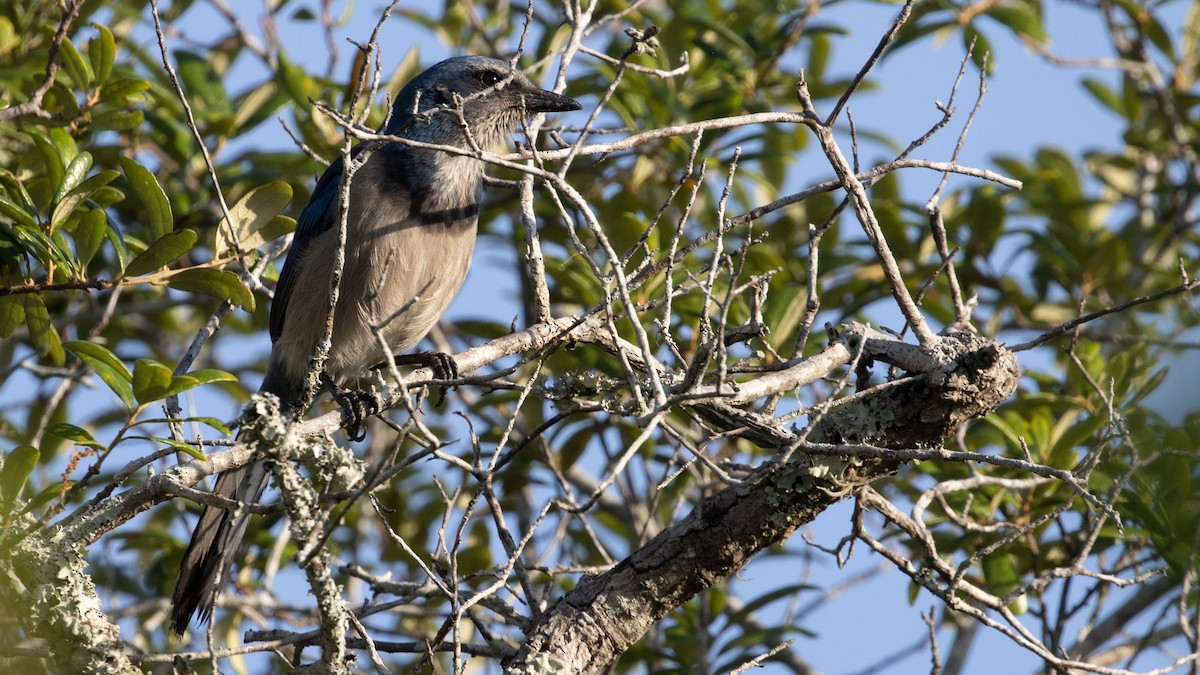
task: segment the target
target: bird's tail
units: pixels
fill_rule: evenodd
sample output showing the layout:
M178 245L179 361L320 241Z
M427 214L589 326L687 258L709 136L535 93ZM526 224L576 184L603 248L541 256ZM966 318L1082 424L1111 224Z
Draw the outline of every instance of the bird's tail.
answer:
M179 575L172 599L172 619L174 630L178 635L184 635L193 614L197 614L201 622L206 622L211 615L215 600L225 582L225 578L247 528L250 514L243 509L236 512L205 505L181 563ZM212 493L245 504L257 502L265 489L268 477L265 461L259 460L245 466L221 473L218 477Z
M174 631L183 636L193 615L197 615L202 623L210 618L216 598L224 584L249 522L250 515L245 509L233 511L205 505L182 560L176 586L172 598L172 620ZM244 466L221 473L218 477L212 493L243 504L257 503L269 482L266 461L256 460ZM302 383L291 381L282 370L270 364L259 392L275 393L279 398L281 406L288 410L295 405L302 392ZM244 435L240 434L237 441L246 442Z

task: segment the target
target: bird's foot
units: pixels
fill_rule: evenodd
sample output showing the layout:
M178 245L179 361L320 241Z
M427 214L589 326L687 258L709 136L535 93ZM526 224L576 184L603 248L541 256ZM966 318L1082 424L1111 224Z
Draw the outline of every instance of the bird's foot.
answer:
M343 413L343 425L351 441L356 442L364 440L366 436L364 425L368 418L379 413L383 408L382 404L377 393L373 391L343 388L336 385L329 376L322 374L322 383L329 389L333 398L341 408Z
M394 361L396 365L411 365L429 368L433 372L434 380L449 380L458 379L459 373L457 364L451 355L441 352L429 350L403 355L395 356ZM445 399L446 393L446 387L441 387L434 406L441 406ZM380 364L377 369L384 369L387 364Z

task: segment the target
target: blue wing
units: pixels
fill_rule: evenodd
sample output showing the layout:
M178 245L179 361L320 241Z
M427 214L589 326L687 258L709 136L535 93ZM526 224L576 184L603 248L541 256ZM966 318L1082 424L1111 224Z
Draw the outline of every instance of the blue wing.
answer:
M273 343L282 333L288 301L301 270L301 261L306 248L314 239L332 226L337 211L338 191L342 174L343 161L340 157L329 166L319 180L309 201L299 216L294 238L276 288L270 311L270 335Z

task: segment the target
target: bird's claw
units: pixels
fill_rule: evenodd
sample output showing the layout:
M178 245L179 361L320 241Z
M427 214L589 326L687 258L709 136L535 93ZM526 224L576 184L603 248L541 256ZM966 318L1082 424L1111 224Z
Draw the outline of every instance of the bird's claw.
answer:
M367 419L383 410L378 397L374 392L362 390L343 388L338 386L326 376L322 376L323 382L328 387L335 402L341 407L343 414L343 426L352 442L358 442L364 440L366 436L364 425Z
M435 380L451 380L458 379L459 373L457 363L451 355L438 351L428 350L409 354L397 356L394 360L397 365L411 365L429 368L432 372ZM446 395L446 386L440 388L438 398L433 404L440 407L444 402Z
M436 380L449 380L458 379L459 375L457 363L451 355L438 351L425 351L412 355L422 358L425 366L430 368ZM448 387L443 386L439 388L437 399L434 403L435 407L440 407L444 403Z

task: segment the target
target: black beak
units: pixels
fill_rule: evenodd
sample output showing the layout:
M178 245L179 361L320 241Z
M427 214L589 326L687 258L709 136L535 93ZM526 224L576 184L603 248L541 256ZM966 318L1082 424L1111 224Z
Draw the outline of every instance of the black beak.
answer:
M549 91L534 88L522 94L525 108L529 113L538 113L561 112L579 110L583 107L579 102L569 97Z

